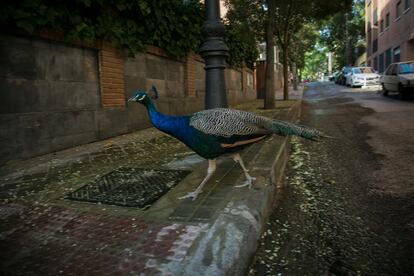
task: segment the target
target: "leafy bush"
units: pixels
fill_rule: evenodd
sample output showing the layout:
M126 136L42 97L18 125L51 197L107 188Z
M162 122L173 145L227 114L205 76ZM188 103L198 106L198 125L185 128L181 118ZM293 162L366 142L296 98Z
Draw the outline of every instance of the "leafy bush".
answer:
M91 42L98 38L111 42L118 47L126 47L132 53L144 50L146 45L152 44L163 49L172 57L182 57L190 50L197 51L202 42L201 27L204 19L203 7L198 0L183 1L179 0L82 0L66 1L41 0L25 0L21 1L5 1L1 3L0 22L3 30L17 29L28 33L32 33L44 29L62 32L68 41L78 39Z
M154 45L164 49L169 56L177 58L182 57L191 50L197 53L203 41L201 30L204 19L204 6L197 0L82 0L62 1L50 0L26 0L16 1L4 0L0 5L0 21L2 32L16 30L31 34L44 29L63 33L67 41L81 40L88 42L92 42L99 38L110 42L118 48L126 47L132 55L138 51L144 51L147 45ZM226 40L230 49L228 63L233 66L252 63L255 58L252 54L252 45L245 43L241 37L243 33L229 25Z

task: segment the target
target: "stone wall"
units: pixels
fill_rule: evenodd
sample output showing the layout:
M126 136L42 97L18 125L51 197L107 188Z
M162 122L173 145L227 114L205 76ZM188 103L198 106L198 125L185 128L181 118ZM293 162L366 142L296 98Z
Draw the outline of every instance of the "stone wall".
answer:
M149 127L151 126L144 107L138 104L125 102L137 89L149 90L154 84L160 92L160 98L155 102L160 111L169 114L186 114L204 109L205 83L204 63L201 57L193 53L180 60L169 59L161 49L149 46L147 53L139 53L133 58L105 43L97 42L90 45L70 45L63 43L61 39L48 35L47 38L0 35L0 165L12 159L22 159L56 151L66 148L95 141ZM256 98L253 71L246 69L226 69L227 95L230 105Z
M22 158L38 155L76 145L97 140L96 129L96 111L100 105L97 51L78 47L67 47L57 43L52 43L41 40L7 36L0 36L0 158L1 163L11 159Z

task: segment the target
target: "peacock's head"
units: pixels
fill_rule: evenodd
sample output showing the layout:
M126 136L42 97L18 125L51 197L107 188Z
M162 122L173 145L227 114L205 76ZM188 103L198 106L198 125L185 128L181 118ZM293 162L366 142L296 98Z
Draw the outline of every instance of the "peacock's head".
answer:
M147 93L143 91L139 91L139 89L132 97L127 100L129 101L133 101L143 103L148 100L149 97Z
M154 96L150 97L145 91L141 90L136 91L136 93L132 97L127 100L129 101L133 101L145 104L149 102L151 98L152 99L157 99L158 97L158 92L154 85L151 90L154 92Z

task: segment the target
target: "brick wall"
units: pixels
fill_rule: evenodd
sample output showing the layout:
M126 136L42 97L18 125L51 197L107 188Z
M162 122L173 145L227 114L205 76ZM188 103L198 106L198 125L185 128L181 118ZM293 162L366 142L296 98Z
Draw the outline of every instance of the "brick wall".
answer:
M119 50L115 49L113 46L103 43L102 47L99 52L99 68L100 82L101 102L103 107L125 107L125 95L124 66L124 59Z

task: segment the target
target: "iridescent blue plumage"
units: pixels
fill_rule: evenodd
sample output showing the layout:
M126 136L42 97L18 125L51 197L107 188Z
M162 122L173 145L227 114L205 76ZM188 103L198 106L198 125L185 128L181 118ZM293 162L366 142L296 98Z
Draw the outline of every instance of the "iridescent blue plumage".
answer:
M215 158L221 155L229 153L232 154L233 159L241 165L246 177L246 183L240 186L247 186L251 187L254 178L249 175L238 152L245 147L262 139L271 134L286 135L295 135L314 140L324 136L319 131L300 126L293 124L255 115L244 111L222 108L213 109L201 111L190 115L178 116L172 116L159 113L156 109L148 94L143 91L139 91L128 101L136 101L146 106L150 120L156 128L176 138L185 144L199 155L209 160L208 174L196 190L183 198L192 197L194 200L202 190L202 188L214 172L216 167ZM155 93L156 88L152 87Z

